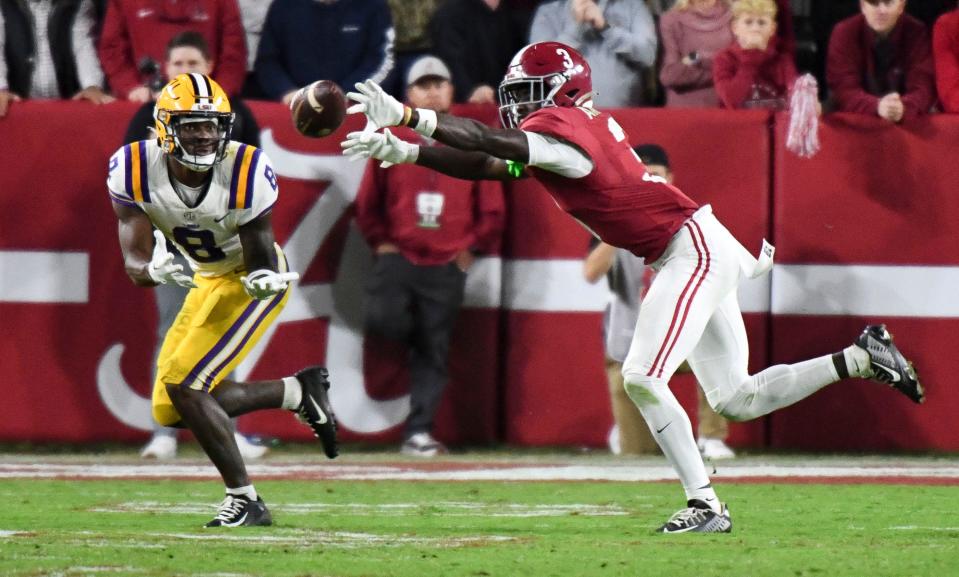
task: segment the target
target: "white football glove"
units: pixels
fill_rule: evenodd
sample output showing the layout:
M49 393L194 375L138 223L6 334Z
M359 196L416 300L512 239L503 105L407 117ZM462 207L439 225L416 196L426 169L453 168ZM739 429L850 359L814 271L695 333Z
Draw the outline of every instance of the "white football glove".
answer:
M368 80L362 83L355 83L356 92L348 92L347 98L356 102L346 110L348 114L362 113L366 115L369 122L366 129L376 129L399 125L403 122L405 109L404 105L388 94L374 80ZM374 125L370 128L369 123Z
M351 160L361 160L371 158L383 161L380 165L385 168L394 164L415 163L419 153L419 145L409 143L397 137L387 129L383 133L367 132L353 132L348 134L346 139L341 144L344 154Z
M241 277L241 281L247 293L253 298L257 300L263 300L271 297L287 289L290 281L299 280L299 274L295 272L280 273L266 269L261 269L253 272L246 276Z
M148 274L153 281L159 284L174 284L186 288L193 288L197 286L189 276L182 273L183 265L173 264L174 255L168 252L166 246L166 237L158 230L154 230L155 244L151 260L147 268Z

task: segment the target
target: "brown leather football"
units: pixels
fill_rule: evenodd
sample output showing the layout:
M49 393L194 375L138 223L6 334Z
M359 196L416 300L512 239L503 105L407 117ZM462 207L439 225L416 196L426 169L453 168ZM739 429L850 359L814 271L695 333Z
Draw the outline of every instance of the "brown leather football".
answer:
M313 138L325 137L334 132L343 122L345 115L345 98L343 92L332 80L319 80L297 91L290 103L291 115L294 125L299 132L305 136Z

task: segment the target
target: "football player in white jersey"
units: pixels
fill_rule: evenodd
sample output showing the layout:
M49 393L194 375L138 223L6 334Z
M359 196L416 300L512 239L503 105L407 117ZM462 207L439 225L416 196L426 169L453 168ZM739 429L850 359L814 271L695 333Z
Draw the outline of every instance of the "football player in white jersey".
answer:
M109 163L108 189L119 224L119 239L127 273L138 287L174 283L191 289L161 348L152 398L154 419L162 425L189 428L222 476L227 492L216 517L206 526L270 525L271 515L251 483L236 444L230 418L260 409L283 408L297 412L320 440L328 458L337 456L336 426L328 398L328 373L324 367L310 367L284 379L260 382L235 382L225 378L243 359L284 306L289 296L289 283L298 278L274 240L270 212L277 198L277 180L269 159L260 149L230 140L233 116L228 98L219 85L201 73L179 74L162 89L154 111L157 139L131 143L118 150ZM172 262L163 237L174 242L196 273L192 278Z

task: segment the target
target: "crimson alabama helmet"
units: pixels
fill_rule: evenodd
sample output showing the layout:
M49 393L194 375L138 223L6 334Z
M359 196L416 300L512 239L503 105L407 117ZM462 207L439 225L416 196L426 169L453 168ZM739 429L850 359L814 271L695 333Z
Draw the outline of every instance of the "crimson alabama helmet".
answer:
M580 53L571 47L558 42L547 41L529 45L520 50L513 58L499 87L500 115L503 126L511 128L517 127L523 118L538 109L550 106L570 107L579 106L590 100L592 96L591 71L589 65Z

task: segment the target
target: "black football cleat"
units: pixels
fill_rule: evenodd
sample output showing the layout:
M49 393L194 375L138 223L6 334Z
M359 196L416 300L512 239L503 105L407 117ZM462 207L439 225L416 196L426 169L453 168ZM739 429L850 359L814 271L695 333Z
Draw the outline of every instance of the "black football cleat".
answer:
M872 373L869 378L892 387L905 395L914 402L921 404L924 400L924 391L913 366L899 351L885 325L871 325L866 327L856 340L855 345L865 350L869 354Z
M272 524L272 517L263 500L259 497L254 501L242 495L228 495L219 506L217 516L205 525L205 527L227 527L250 526L268 526Z
M681 510L676 513L662 526L656 531L660 533L668 533L673 534L693 532L698 533L731 533L732 525L727 506L723 504L721 513L716 513L704 502L697 499L687 501L687 508Z
M302 391L302 402L296 410L300 419L313 428L314 436L319 439L328 458L333 459L338 455L337 436L337 428L334 414L330 404L327 392L330 386L328 369L317 366L304 369L295 374L295 378L301 383Z

